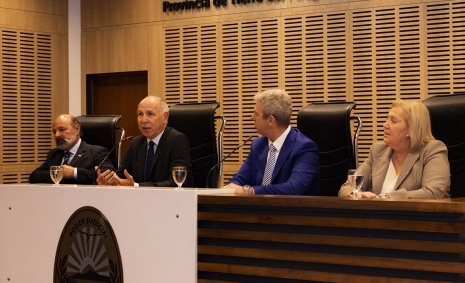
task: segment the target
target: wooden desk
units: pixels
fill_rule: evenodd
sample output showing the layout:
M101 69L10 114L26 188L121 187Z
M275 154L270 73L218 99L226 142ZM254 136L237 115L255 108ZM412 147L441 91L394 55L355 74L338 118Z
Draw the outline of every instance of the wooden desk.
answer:
M347 200L334 197L252 196L198 196L198 282L377 282L459 282L465 279L465 264L463 259L465 254L464 233L465 199L433 201L376 199L372 200Z

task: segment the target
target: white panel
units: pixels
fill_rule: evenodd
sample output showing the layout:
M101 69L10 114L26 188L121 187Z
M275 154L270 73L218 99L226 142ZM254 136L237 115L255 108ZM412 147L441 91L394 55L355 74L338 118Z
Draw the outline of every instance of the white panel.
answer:
M197 274L197 194L233 193L232 189L189 190L177 191L173 189L133 188L123 188L87 186L17 185L0 185L0 279L10 278L10 282L53 282L53 271L56 251L63 228L73 213L83 206L93 206L105 215L113 229L119 245L123 266L124 282L187 282L196 282Z

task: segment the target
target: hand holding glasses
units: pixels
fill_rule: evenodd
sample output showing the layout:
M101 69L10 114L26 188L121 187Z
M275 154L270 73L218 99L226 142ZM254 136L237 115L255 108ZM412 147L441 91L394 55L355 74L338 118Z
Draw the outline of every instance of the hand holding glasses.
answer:
M349 169L348 174L348 182L352 189L352 193L354 197L354 199L358 199L358 193L363 183L363 176L358 174L356 169Z
M186 179L187 173L186 167L182 166L177 166L172 168L172 173L173 178L174 182L179 186L175 189L178 190L183 190L182 185Z

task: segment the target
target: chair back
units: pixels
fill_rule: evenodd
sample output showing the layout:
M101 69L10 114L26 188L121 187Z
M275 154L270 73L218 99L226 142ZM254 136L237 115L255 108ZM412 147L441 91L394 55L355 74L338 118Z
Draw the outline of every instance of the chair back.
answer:
M437 95L424 100L423 102L430 112L432 132L435 138L445 143L448 149L448 157L450 165L451 179L450 194L452 198L465 197L465 190L463 187L465 183L465 126L461 123L465 121L465 94L452 94L448 95Z
M357 168L358 162L357 146L358 136L361 126L361 120L357 117L351 117L358 120L357 132L354 136L354 144L353 146L350 122L351 118L350 113L357 105L353 102L327 102L323 103L312 103L301 109L298 114L297 119L297 128L305 135L316 143L319 149L320 175L320 185L321 195L326 196L337 196L341 185L346 181L348 170L352 168Z
M221 105L217 102L202 102L198 103L185 103L173 105L169 109L169 113L168 126L172 127L182 133L186 135L189 140L191 149L191 160L195 187L200 188L218 188L220 184L222 172L222 163L219 163L222 152L222 138L225 121L224 117L220 116L215 116L216 109ZM215 119L222 119L222 124L218 134L218 139L216 132Z
M76 117L79 121L81 125L81 130L84 134L80 138L89 144L102 146L106 148L110 151L115 147L116 143L120 141L124 136L124 129L116 127L118 121L121 117L121 115L84 115ZM108 157L116 168L119 166L120 159L120 148L113 150ZM121 136L117 139L116 134L117 129L121 131Z

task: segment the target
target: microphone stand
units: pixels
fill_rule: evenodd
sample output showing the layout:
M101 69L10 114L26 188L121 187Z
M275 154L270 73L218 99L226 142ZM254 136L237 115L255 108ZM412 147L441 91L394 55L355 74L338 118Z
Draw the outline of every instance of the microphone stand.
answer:
M253 135L250 136L250 137L245 140L242 144L238 146L234 149L225 157L219 162L212 167L209 171L207 175L206 184L205 188L209 188L209 183L210 175L213 169L214 169L222 163L232 154L238 149L245 145L245 144L253 138Z
M133 136L129 136L127 137L122 139L117 143L116 144L109 152L98 166L97 170L98 169L100 169L100 167L105 161L108 157L121 142L128 140L133 138Z

